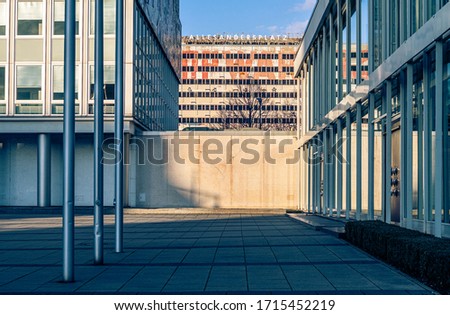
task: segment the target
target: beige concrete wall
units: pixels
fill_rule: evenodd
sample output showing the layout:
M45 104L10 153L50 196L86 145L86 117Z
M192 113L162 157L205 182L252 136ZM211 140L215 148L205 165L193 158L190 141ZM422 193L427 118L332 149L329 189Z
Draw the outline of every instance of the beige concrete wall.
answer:
M242 131L240 132L210 132L148 133L132 141L141 145L130 145L129 190L129 202L131 207L159 208L164 207L246 208L285 208L296 209L298 204L298 188L299 164L296 152L297 147L294 133L277 133L267 134L257 131ZM164 150L168 162L160 165L150 162L149 155L160 158ZM192 143L191 148L186 144L177 146L175 143L179 140ZM145 154L141 154L145 142Z

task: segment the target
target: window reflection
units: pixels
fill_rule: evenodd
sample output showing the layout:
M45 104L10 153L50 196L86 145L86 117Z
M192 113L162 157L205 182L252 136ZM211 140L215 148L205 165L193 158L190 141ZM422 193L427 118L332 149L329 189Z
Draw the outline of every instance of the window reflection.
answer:
M42 25L43 13L43 2L38 0L32 1L18 0L18 10L17 33L19 35L42 35L43 33Z
M111 35L115 34L116 10L116 0L104 0L104 34ZM95 34L95 0L91 0L90 15L90 34L93 35Z
M0 36L5 36L6 34L6 25L8 20L7 17L8 17L7 6L6 0L0 0Z

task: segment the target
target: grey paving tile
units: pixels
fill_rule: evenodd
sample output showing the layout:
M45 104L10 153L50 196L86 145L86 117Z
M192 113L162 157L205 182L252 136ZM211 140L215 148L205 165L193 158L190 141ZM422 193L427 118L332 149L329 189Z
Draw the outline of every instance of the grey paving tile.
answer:
M314 265L327 279L337 290L379 290L380 288L378 287L366 277L347 265L342 265L337 267L330 265Z
M162 251L161 251L159 255L155 257L152 261L153 264L170 263L181 263L186 255L189 251L188 249L166 249Z
M112 266L79 288L77 291L81 293L86 292L106 292L113 293L118 291L142 269L142 266Z
M197 292L204 291L209 275L211 267L209 266L204 267L202 266L179 266L163 289L163 292L180 292L184 291L189 292Z
M304 265L302 266L283 266L281 267L284 272L289 283L294 291L316 291L331 290L335 290L334 286L327 279L321 272L311 265Z
M209 279L206 287L206 291L211 291L218 292L216 291L227 292L241 292L248 291L247 282L246 270L245 266L214 266L211 271Z
M124 293L132 292L151 293L160 293L176 269L176 267L171 266L163 267L147 266L141 270L130 280L122 287L120 288L119 292Z
M291 288L284 274L279 266L275 264L275 266L247 266L248 286L250 291L291 291Z

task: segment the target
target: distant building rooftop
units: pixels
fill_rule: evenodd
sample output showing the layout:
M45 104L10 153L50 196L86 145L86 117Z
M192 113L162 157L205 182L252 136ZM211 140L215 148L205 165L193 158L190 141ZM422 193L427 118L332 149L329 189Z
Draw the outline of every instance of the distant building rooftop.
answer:
M239 35L230 35L219 34L215 35L195 35L185 36L181 39L183 44L192 45L212 45L210 44L237 45L283 45L296 46L300 45L302 41L302 37L298 36L284 35L247 35L243 34Z

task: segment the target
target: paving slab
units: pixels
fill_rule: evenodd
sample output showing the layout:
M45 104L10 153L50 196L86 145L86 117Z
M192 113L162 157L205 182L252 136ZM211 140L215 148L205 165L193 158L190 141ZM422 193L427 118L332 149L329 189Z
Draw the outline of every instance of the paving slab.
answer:
M264 213L252 214L244 211L183 213L175 210L157 213L137 212L124 216L124 253L114 253L114 216L105 215L105 264L97 267L93 263L93 240L92 215L76 215L75 256L75 283L62 283L61 218L55 215L43 215L38 213L20 214L0 214L0 294L215 294L436 294L431 289L332 235L278 213Z

